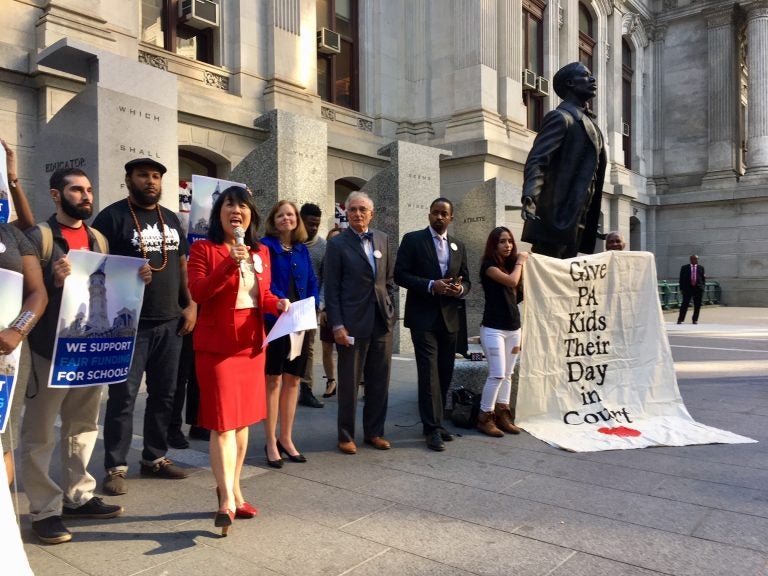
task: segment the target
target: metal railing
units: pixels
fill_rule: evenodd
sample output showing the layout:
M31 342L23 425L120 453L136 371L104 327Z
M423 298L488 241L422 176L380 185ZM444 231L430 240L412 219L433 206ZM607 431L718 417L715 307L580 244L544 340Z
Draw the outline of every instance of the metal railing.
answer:
M658 292L661 305L664 310L679 308L682 301L682 293L680 289L679 282L673 281L658 281ZM721 288L719 282L715 281L706 281L702 302L703 305L719 305L721 301Z

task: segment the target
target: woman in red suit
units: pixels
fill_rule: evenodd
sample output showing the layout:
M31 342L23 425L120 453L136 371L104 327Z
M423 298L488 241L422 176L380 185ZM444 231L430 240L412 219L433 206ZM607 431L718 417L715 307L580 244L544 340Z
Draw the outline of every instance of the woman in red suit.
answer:
M248 426L265 418L267 414L262 343L265 337L263 317L265 313L276 314L289 308L289 301L279 299L270 291L271 275L269 252L257 239L259 217L250 194L245 188L233 186L223 191L213 206L209 223L208 239L195 242L192 246L188 266L189 287L192 297L200 306L197 326L194 332L195 366L200 388L199 425L211 430L210 456L211 466L216 479L219 504L214 525L222 528L222 537L226 535L234 517L251 519L258 511L242 497L240 476L248 444ZM242 243L235 236L243 232Z

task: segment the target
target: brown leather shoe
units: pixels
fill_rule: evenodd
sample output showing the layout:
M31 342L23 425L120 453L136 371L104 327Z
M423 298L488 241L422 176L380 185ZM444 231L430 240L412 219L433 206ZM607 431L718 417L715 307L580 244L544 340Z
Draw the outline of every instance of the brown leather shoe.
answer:
M391 448L391 443L384 438L380 436L376 436L366 439L365 438L365 443L370 445L377 449L382 450L387 450Z
M357 453L357 448L355 442L350 440L351 441L343 441L338 443L338 448L341 452L346 454L353 455Z

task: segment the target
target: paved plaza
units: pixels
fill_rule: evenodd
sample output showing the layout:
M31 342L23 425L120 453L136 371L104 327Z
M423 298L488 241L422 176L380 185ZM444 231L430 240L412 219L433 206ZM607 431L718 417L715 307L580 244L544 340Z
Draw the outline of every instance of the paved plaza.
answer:
M110 521L67 521L74 537L70 543L54 546L38 545L30 531L23 488L19 495L23 540L36 576L116 576L375 575L500 575L535 576L768 575L768 309L704 307L699 325L675 325L676 312L665 313L680 389L688 410L697 421L756 439L758 444L692 446L575 454L556 449L526 434L493 439L474 431L451 429L461 435L443 453L429 452L421 435L416 402L415 365L410 355L394 358L387 435L394 447L385 453L363 445L354 457L335 451L336 399L331 399L323 409L299 407L295 442L310 461L304 464L287 463L280 471L266 467L263 455L263 429L253 426L243 491L261 511L257 519L236 521L227 538L219 538L213 526L215 482L208 466L207 444L193 439L191 449L169 453L176 462L197 469L189 479L178 481L139 478L138 471L141 437L135 437L127 495L107 500L124 505L125 515ZM98 443L91 470L101 480L103 451ZM141 433L140 408L134 431Z

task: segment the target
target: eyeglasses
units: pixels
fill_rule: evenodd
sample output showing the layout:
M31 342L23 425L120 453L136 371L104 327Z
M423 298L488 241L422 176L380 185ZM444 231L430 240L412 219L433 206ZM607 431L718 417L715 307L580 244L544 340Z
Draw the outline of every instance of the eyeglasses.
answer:
M358 213L364 214L370 211L367 207L363 206L359 207L354 206L346 209L347 213Z

